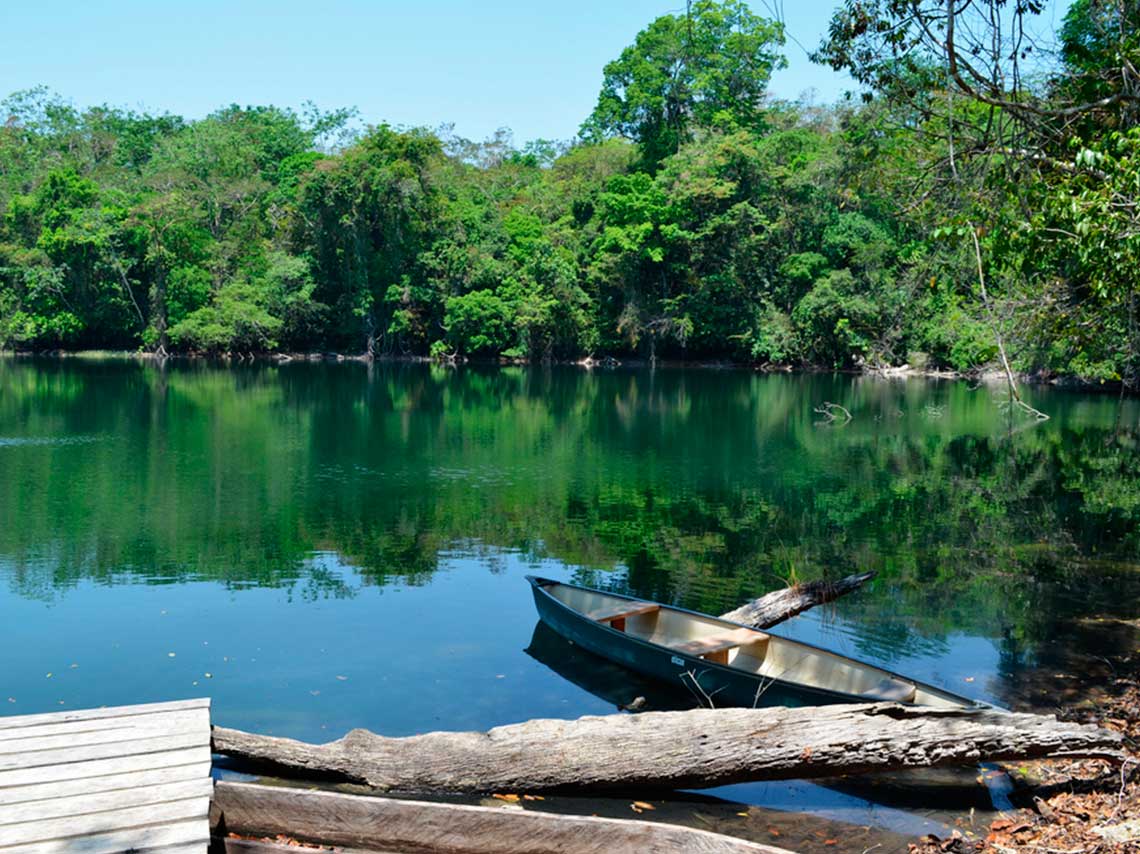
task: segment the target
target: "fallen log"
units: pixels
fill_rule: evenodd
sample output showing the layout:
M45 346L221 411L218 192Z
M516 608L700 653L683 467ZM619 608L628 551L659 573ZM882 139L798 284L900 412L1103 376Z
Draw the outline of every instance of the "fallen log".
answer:
M228 834L271 837L281 834L302 841L360 849L421 854L642 854L653 851L682 851L700 854L790 854L785 850L703 830L646 821L563 815L555 813L403 800L223 781L216 784L210 819L216 837L224 839L227 852L264 853L305 850L283 844L279 848L272 842L233 840Z
M830 602L858 589L874 576L874 571L848 576L835 582L818 580L807 582L771 592L720 616L723 619L762 629L771 627L818 605Z
M321 745L213 727L214 751L289 774L320 775L395 792L510 792L579 787L657 789L696 788L758 780L810 778L887 770L1063 756L1119 759L1120 734L1092 726L1060 722L1051 717L986 709L960 710L882 703L799 708L717 709L584 717L576 720L535 720L479 732L438 732L392 739L357 728L338 740Z

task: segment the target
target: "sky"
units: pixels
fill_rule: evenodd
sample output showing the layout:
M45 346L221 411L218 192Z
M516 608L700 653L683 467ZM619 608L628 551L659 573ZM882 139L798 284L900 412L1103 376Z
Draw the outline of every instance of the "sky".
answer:
M684 11L684 0L580 0L558 3L524 0L479 3L438 0L399 3L388 0L122 0L57 0L49 6L0 0L0 95L44 84L79 107L105 104L199 118L226 104L299 107L308 100L325 109L356 106L364 123L435 127L452 122L458 135L483 140L501 127L512 128L517 143L536 138L569 139L593 108L605 63L617 57L643 27L660 14ZM810 62L806 54L820 43L837 0L751 0L755 13L783 17L789 37L785 49L790 66L774 75L770 88L777 97L794 99L808 93L816 102L833 102L854 86L848 78Z

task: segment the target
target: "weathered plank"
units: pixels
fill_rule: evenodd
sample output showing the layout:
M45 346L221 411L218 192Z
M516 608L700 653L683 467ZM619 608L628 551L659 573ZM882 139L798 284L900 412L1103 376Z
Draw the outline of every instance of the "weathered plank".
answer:
M84 729L73 732L67 730L46 734L40 733L41 727L11 730L25 735L0 740L0 757L18 753L101 744L121 743L158 735L192 734L197 735L209 726L209 710L202 709L163 715L151 715L140 717L133 723L95 729Z
M419 854L643 854L655 851L682 851L697 854L788 854L780 849L705 831L662 823L562 815L552 813L390 799L222 781L217 785L211 819L216 831L269 836L283 833L307 841L391 852L415 852ZM244 847L244 851L258 851L259 847Z
M75 710L27 715L0 717L0 729L4 729L92 720L114 718L131 718L143 715L199 708L209 708L210 701L207 697L197 699L94 709Z
M874 571L848 576L835 582L825 581L812 581L772 592L721 615L723 619L760 629L772 627L811 608L834 600L858 589L874 576Z
M165 825L143 826L80 837L49 839L0 849L5 854L108 854L124 854L137 851L141 854L167 854L166 848L175 849L179 854L188 851L204 854L209 842L208 822L197 818L189 821L181 821Z
M147 734L140 738L129 741L107 744L81 745L20 753L0 755L0 772L44 766L52 766L135 755L144 755L194 747L203 743L200 735L197 731L172 734Z
M172 802L212 795L213 782L208 775L197 779L174 782L165 782L141 788L118 789L107 792L87 793L65 797L55 797L6 806L0 813L0 835L6 825L49 820Z
M216 751L304 776L319 773L385 790L413 792L467 792L540 790L561 787L622 788L689 788L759 780L820 777L883 770L1040 758L1057 755L1120 759L1121 735L1092 726L1058 722L1053 717L985 709L943 709L881 703L800 708L716 709L586 717L575 720L535 720L481 732L438 732L403 738L387 738L359 729L334 742L317 745L214 727L212 740Z
M156 719L179 717L191 717L204 713L209 715L209 708L179 709L168 712L153 712L145 714L95 718L88 720L66 721L51 723L43 723L32 726L0 728L0 744L11 741L36 737L97 731L129 729L147 725L147 723ZM1 717L0 721L9 720Z
M210 757L207 750L202 761L99 776L83 776L73 779L59 781L0 787L0 807L49 798L64 798L79 795L112 791L209 778L211 771Z
M60 854L77 850L89 854L145 851L149 854L204 854L209 841L208 811L211 794L209 700L194 700L173 703L0 718L0 854Z
M210 760L210 747L192 747L158 753L116 757L105 759L0 771L0 787L12 787L132 772L197 763Z
M6 846L32 843L51 840L93 836L157 825L167 825L200 818L208 815L210 800L208 795L160 804L131 807L90 814L69 816L55 819L49 822L32 821L0 826L0 851Z

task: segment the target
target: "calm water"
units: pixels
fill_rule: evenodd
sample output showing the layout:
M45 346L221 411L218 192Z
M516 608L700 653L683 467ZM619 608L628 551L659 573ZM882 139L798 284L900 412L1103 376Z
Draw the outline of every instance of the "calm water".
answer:
M525 574L535 572L719 613L784 582L875 568L880 576L868 590L786 625L785 631L977 697L1017 706L1057 703L1057 679L1136 639L1126 622L1140 616L1140 404L1110 396L1034 389L1034 402L1054 417L1041 425L1008 415L1001 391L957 383L700 371L446 370L433 367L300 364L238 368L105 362L0 360L0 705L10 714L211 695L217 723L319 741L360 725L393 736L435 728L482 728L536 717L608 712L641 693L659 707L688 702L586 658L538 631ZM754 787L736 797L784 810L819 804L794 786ZM824 423L814 409L825 401L840 403L854 415L848 424Z

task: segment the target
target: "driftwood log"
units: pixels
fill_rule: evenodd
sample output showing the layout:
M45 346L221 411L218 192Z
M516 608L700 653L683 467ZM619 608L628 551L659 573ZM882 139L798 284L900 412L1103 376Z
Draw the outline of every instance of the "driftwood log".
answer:
M1063 756L1117 758L1121 735L1093 726L1059 722L1052 717L992 710L949 710L882 703L799 708L715 709L585 717L575 720L535 720L479 732L439 732L389 739L358 728L337 741L319 745L213 727L214 751L292 775L329 777L386 790L409 792L515 792L579 787L646 790L710 786L758 780L806 778L898 769Z
M661 823L564 815L554 813L383 798L224 781L217 783L210 816L215 836L225 840L227 853L267 854L305 849L229 839L229 833L268 838L281 834L304 841L369 850L423 854L643 854L656 851L682 851L697 854L789 854L784 850L702 830Z
M813 607L830 602L858 589L875 575L874 571L848 576L838 581L811 581L768 593L731 611L721 615L721 619L728 620L761 629L772 627Z

